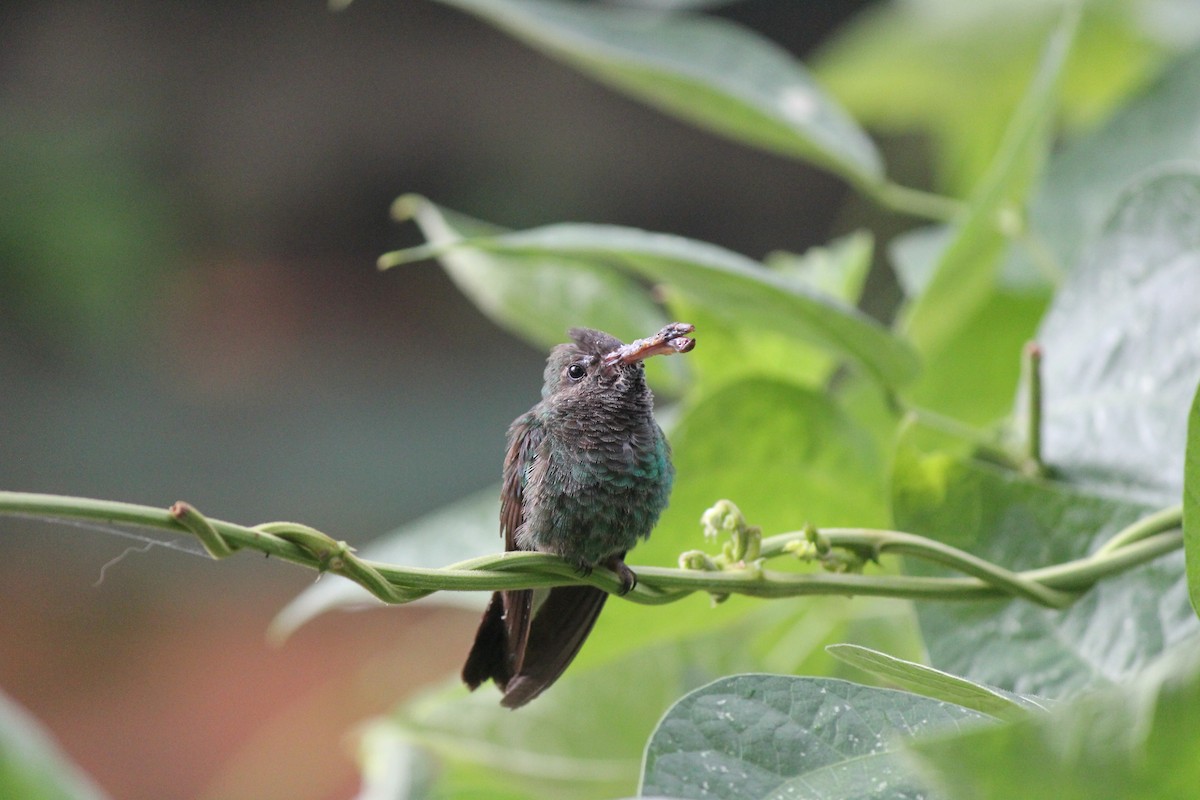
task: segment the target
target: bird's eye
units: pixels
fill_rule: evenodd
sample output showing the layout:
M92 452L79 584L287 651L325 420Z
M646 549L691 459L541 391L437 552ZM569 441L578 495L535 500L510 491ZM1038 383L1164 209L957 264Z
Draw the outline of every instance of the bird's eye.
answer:
M568 367L567 372L568 377L573 381L580 381L586 374L586 369L581 363L573 363Z

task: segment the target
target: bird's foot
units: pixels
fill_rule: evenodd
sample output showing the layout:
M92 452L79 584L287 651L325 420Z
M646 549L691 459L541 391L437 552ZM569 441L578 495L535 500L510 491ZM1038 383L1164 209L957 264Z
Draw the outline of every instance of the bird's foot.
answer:
M621 556L615 556L605 562L605 566L615 572L620 582L621 587L616 594L623 596L629 593L637 585L638 579L636 573L625 564Z

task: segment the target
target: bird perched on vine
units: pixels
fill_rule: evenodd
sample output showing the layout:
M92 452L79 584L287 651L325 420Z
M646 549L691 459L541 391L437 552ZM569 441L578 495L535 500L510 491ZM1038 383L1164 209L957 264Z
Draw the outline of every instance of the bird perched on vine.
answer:
M506 550L540 551L558 555L587 575L596 565L616 572L624 595L635 587L636 575L624 562L624 554L649 534L667 503L674 475L669 446L653 415L653 397L645 381L643 360L655 355L688 352L695 346L690 323L672 323L650 337L626 344L605 332L577 327L568 331L572 343L555 346L547 360L541 401L511 424L503 470L500 527ZM516 709L533 699L560 677L587 638L607 598L607 592L591 586L577 585L544 589L494 592L461 675L472 690L491 678L503 693L502 705Z

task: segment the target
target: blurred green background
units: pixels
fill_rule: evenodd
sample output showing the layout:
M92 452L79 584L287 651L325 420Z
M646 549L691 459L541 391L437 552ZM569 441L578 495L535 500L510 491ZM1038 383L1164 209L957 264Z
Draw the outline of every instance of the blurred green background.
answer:
M865 221L882 237L904 221L881 215L830 176L704 134L606 90L464 16L433 3L391 0L331 13L323 3L35 2L0 9L0 488L101 497L164 506L184 498L210 515L243 523L292 518L357 544L497 479L506 424L537 399L543 357L478 316L434 265L376 273L375 257L420 238L386 219L389 203L410 190L480 218L515 227L565 220L609 222L683 234L757 257L777 248L800 252ZM344 736L351 725L458 665L476 622L472 613L408 608L318 620L278 651L262 635L273 613L312 579L306 572L241 556L217 565L161 548L132 553L103 569L135 542L65 525L6 518L0 524L0 686L40 718L86 771L115 797L341 797L352 791L357 777ZM718 9L802 56L865 4L750 0ZM927 184L921 140L898 135L883 140L892 173L908 183ZM880 312L894 302L894 289L876 275L867 305Z

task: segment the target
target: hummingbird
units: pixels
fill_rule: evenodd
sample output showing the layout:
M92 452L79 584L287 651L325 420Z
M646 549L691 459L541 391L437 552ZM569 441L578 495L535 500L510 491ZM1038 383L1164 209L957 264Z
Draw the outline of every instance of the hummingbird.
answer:
M556 345L548 357L540 401L508 427L501 496L500 529L507 551L535 551L556 554L585 574L602 565L618 574L621 595L633 590L638 577L624 562L625 553L648 536L668 502L674 476L668 442L653 416L653 396L646 384L643 361L651 356L689 352L695 344L690 323L671 323L652 336L626 344L605 332L576 327L567 331L572 343ZM461 674L471 691L491 678L501 691L503 707L517 708L531 701L558 679L577 654L609 596L596 586L576 585L542 590L496 591L490 600Z

